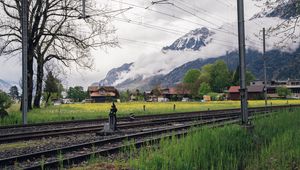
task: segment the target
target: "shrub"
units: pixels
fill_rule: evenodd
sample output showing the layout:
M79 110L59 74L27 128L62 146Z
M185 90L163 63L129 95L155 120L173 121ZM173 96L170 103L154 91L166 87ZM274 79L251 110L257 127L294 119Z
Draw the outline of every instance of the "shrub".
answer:
M277 86L276 91L279 97L283 98L287 98L287 96L291 95L291 90L285 87L278 87Z
M12 102L11 98L4 92L0 90L0 117L3 117L7 115L7 112L4 110L7 109L11 106Z

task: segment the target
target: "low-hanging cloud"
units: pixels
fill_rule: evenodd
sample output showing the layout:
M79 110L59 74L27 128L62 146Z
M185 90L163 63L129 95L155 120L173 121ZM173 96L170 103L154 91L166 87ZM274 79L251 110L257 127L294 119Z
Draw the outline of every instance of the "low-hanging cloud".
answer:
M134 79L138 77L143 77L143 79L153 76L162 74L164 75L183 64L196 59L202 59L218 57L224 55L228 52L237 51L238 47L237 23L230 24L226 24L222 26L222 30L230 30L233 32L221 31L216 30L214 34L211 37L212 41L198 51L185 50L181 51L169 51L165 52L159 51L146 55L143 55L138 58L131 67L129 72L120 73L119 78L114 84L114 86L126 80L130 79ZM283 21L279 18L276 17L272 18L262 18L254 19L245 23L246 31L246 48L262 52L262 27L259 26L259 23L264 23L263 26L268 27L274 26ZM266 40L266 46L267 51L271 50L276 49L287 52L292 52L296 50L299 46L299 42L295 43L294 41L288 41L286 45L289 48L279 48L275 45L282 40L277 36L269 36ZM300 34L299 29L294 34Z

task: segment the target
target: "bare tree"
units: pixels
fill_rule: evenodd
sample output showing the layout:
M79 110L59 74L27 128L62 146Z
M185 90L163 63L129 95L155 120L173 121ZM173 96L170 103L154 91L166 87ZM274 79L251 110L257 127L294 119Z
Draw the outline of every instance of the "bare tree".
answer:
M82 0L28 0L29 6L29 22L28 27L29 31L28 36L28 92L29 108L31 108L33 85L33 62L35 58L37 65L36 92L36 96L34 102L34 107L40 107L40 100L42 92L44 72L44 67L46 63L52 60L57 60L66 67L70 67L72 63L84 68L92 68L93 64L93 59L89 53L91 49L96 48L110 46L115 46L117 43L116 39L112 36L115 32L114 28L110 25L109 9L104 6L97 8L92 8L98 5L95 0L88 0L86 6L86 11L91 17L80 20L82 8ZM21 38L20 21L21 9L20 0L0 0L0 4L5 14L0 19L1 55L12 56L21 51Z
M267 29L268 35L269 36L279 36L281 39L280 43L274 44L280 47L285 47L287 41L291 41L296 42L295 40L299 39L300 35L297 31L298 28L299 30L300 24L300 0L262 0L266 2L264 3L265 7L263 11L262 12L265 16L270 17L278 17L282 19L283 19L283 21ZM263 1L261 0L256 0L259 1Z

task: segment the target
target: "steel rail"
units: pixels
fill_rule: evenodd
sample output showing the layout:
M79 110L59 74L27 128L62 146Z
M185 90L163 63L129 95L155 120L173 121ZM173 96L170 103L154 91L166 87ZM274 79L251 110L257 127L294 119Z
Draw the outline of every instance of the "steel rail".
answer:
M213 128L222 127L227 125L239 123L241 121L235 117L229 117L227 118L223 118L216 120L207 121L190 125L185 125L181 127L172 128L162 130L165 132L159 131L155 131L151 132L150 131L151 135L160 134L166 134L163 136L155 136L150 139L140 140L133 143L117 145L118 146L113 146L109 148L105 148L99 151L95 151L65 158L61 160L53 160L49 162L44 163L42 168L41 165L33 165L29 167L24 167L23 170L44 169L51 169L60 167L62 164L64 167L68 167L90 159L92 155L95 156L106 156L110 154L114 154L118 152L124 148L128 148L134 145L137 148L147 145L151 144L152 145L156 144L163 139L170 139L173 137L179 138L187 135L188 133L198 131L199 129L188 130L192 127L197 127L207 125L208 128ZM134 139L142 136L127 136L126 140L127 139ZM262 115L263 117L271 115L264 112ZM253 119L255 117L249 117L249 119ZM142 134L144 137L148 135ZM119 141L117 138L117 142ZM140 134L135 134L138 135Z
M36 139L44 137L51 137L63 135L94 132L102 130L103 125L94 125L90 126L83 127L65 128L55 129L49 130L45 130L29 132L16 133L10 134L0 135L0 143L8 143L27 140ZM173 114L171 115L177 117L171 117L169 115L160 119L153 119L142 121L137 121L124 123L120 123L119 126L121 128L129 128L145 126L153 126L157 124L164 123L169 123L179 121L179 122L186 121L193 119L205 119L205 116L211 115L217 117L219 112L223 116L224 114L235 113L241 113L239 112L232 112L238 109L224 109L226 110L221 110L205 112L193 112ZM286 106L277 106L269 107L269 110L275 109L290 108L297 107L300 105L290 105ZM256 112L261 111L266 109L263 106L258 108L253 108L248 111L250 112ZM180 115L185 116L180 118ZM159 117L163 117L160 114ZM150 116L146 116L149 118Z
M181 130L186 129L193 127L201 126L209 124L216 123L238 118L238 116L234 116L232 117L230 116L226 118L222 118L211 120L206 120L201 122L193 123L192 123L188 125L184 125L156 130L149 131L115 137L109 139L105 139L97 141L82 144L64 147L45 151L29 154L12 157L3 159L0 160L0 165L4 167L11 166L13 166L15 162L18 162L27 161L31 159L35 159L39 157L49 157L53 155L61 154L65 154L72 151L77 150L81 148L89 148L97 146L101 146L105 144L123 141L124 140L129 140L143 137L157 135ZM59 165L56 163L60 163L61 160L55 160L57 161L48 162L44 164L46 167L50 167L54 165ZM82 155L78 156L76 156L70 159L69 158L64 160L70 163L75 159L82 157ZM31 167L22 167L20 168L28 169L32 169L41 168L40 165L35 165ZM88 154L91 155L92 153Z
M0 129L21 128L30 127L34 127L52 125L59 125L68 124L81 123L100 122L106 122L107 120L107 118L99 118L97 119L77 120L62 121L54 122L38 123L23 125L14 125L0 126ZM136 119L153 118L164 117L178 115L183 114L187 114L196 112L206 113L213 113L217 111L240 111L239 107L234 109L228 109L208 110L201 111L185 112L167 113L161 114L141 115L139 115L135 117ZM268 106L267 109L271 109L272 108L276 109L277 108L296 107L300 107L300 105L279 105L275 106ZM118 120L125 121L130 121L130 118L122 115L122 117L119 117ZM265 107L252 107L249 109L260 109Z
M75 134L93 132L100 131L104 128L103 127L102 125L95 125L86 127L67 128L48 130L38 131L23 133L8 134L4 135L0 135L0 143L8 143L12 142L29 140L34 139L45 137ZM155 119L144 121L122 123L117 126L121 129L125 129L146 126L154 126L159 124L177 122L190 121L200 119L206 119L217 118L221 117L228 116L228 114L233 115L237 115L240 113L238 112L228 112L230 113L225 112L227 113L209 114L199 114L193 115L179 116L168 118Z

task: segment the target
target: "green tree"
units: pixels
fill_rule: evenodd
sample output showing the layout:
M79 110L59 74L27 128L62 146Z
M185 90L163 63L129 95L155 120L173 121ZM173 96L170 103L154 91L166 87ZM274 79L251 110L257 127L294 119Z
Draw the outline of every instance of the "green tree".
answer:
M285 87L278 87L277 86L276 91L279 97L284 98L285 98L289 95L291 95L291 90Z
M19 94L17 86L12 86L10 89L9 95L10 95L12 99L18 99L19 98Z
M202 97L207 94L211 92L211 89L208 83L204 82L200 84L199 93L200 96Z
M201 73L200 74L200 70L196 69L190 69L185 75L183 81L184 84L186 84L187 90L188 88L191 93L192 97L194 98L198 96L198 89L200 84L199 77Z
M211 79L211 75L213 68L213 64L206 64L208 65L204 65L201 69L201 73L199 77L199 80L202 84L203 82L210 83L212 78Z
M6 109L7 109L11 106L12 102L12 101L9 95L8 95L4 92L0 90L0 118L1 118L8 115L7 111L6 113Z
M196 69L192 69L188 70L183 79L183 83L191 84L196 82L198 79L200 75L200 70Z
M223 60L217 60L212 66L211 70L211 74L210 75L211 79L209 83L212 89L212 91L220 93L221 91L222 93L225 88L230 85L230 74L228 68L226 64Z
M85 99L86 97L87 99L87 94L84 90L82 86L76 86L74 87L70 87L67 92L67 97L72 99L76 102L79 102Z
M240 67L238 66L233 74L232 79L232 85L237 86L241 85L240 84ZM250 85L250 83L251 81L255 80L255 76L248 70L246 72L246 85Z
M127 91L121 91L120 94L120 100L123 102L125 102L129 101L130 96L129 95Z
M57 96L61 96L61 93L63 89L61 84L60 80L53 75L52 71L50 71L47 76L45 83L45 87L44 91L46 95L46 104L48 104L49 100L51 96L51 95L55 95L56 94Z

